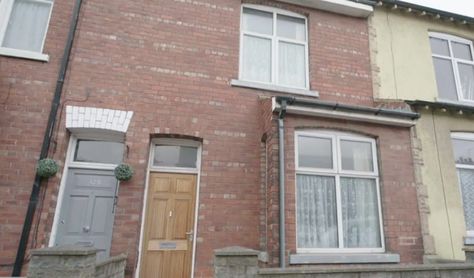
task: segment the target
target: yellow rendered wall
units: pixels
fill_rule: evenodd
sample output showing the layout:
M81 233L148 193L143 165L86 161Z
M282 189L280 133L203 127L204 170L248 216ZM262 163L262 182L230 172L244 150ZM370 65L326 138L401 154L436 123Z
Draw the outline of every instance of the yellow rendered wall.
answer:
M464 245L463 240L465 233L465 226L461 195L454 159L451 138L451 132L474 132L474 116L464 114L460 115L455 112L443 112L440 110L435 111L430 109L426 110L420 110L421 117L416 126L417 137L420 139L422 147L423 164L422 169L422 180L427 189L428 201L430 212L428 219L429 230L434 240L437 254L440 258L445 259L464 260L464 253L462 249Z
M474 29L458 23L447 22L446 20L435 19L429 16L422 16L396 10L390 10L383 7L376 8L371 20L371 41L372 63L375 64L374 71L374 91L377 98L383 99L416 100L435 101L437 96L437 89L431 54L431 50L429 42L429 32L439 32L459 36L468 39L474 39Z

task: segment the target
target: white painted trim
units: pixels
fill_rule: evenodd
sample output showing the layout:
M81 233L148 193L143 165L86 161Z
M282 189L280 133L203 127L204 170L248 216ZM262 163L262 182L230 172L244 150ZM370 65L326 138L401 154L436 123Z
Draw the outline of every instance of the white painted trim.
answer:
M259 84L270 86L274 86L301 91L309 91L309 53L308 30L308 21L305 16L292 12L268 6L249 4L242 4L241 7L240 30L239 70L239 81L241 82ZM242 77L243 61L243 41L244 35L267 39L271 41L271 78L270 82L261 82L253 80L246 80ZM302 45L305 47L305 87L290 87L279 84L278 69L278 65L279 61L278 56L278 44L280 40L286 42ZM243 30L243 12L244 8L247 8L272 13L273 33L271 35L262 34ZM303 41L285 38L277 35L277 15L283 15L291 17L303 19L305 23L305 40Z
M51 230L51 234L48 245L50 247L54 246L56 239L60 212L64 198L65 198L66 182L67 180L68 170L72 168L77 169L107 170L112 171L116 168L116 164L112 164L75 162L74 159L74 152L75 152L78 140L85 139L104 140L99 137L101 136L87 137L78 137L71 135L69 140L63 172L60 183L60 186L57 198L57 202L54 215L53 224ZM116 193L118 195L120 182L117 180Z
M201 175L201 166L202 146L201 142L196 141L189 139L159 138L155 138L151 140L149 147L149 156L145 184L140 230L140 234L137 265L136 265L134 277L139 278L141 264L144 235L147 201L149 186L149 180L151 172L179 173L190 174L196 174L196 196L193 232L193 243L191 273L191 278L194 278L194 273L196 257L196 246L198 218L199 206L200 181ZM172 167L153 167L154 147L157 144L164 144L184 146L193 146L198 148L197 154L196 169Z
M474 59L474 53L473 42L467 39L443 33L433 32L429 32L429 38L433 38L447 41L450 56L448 56L432 53L432 57L440 59L449 60L451 63L453 71L458 102L463 103L474 103L474 99L465 99L462 92L462 85L459 70L459 64L465 64L469 65L474 66L474 60L467 60L455 57L452 48L452 43L459 43L468 45L470 49L471 55L471 59ZM438 91L438 96L440 93Z
M323 129L319 130L306 130L294 132L294 142L295 147L294 151L295 165L295 214L296 248L298 254L319 253L381 253L385 252L385 245L383 225L383 220L381 204L378 163L376 149L376 141L372 138L351 133ZM297 223L298 219L296 206L298 201L297 186L297 174L324 176L333 177L335 182L336 192L336 203L338 231L338 248L298 248L298 227ZM362 178L375 180L377 199L377 205L379 220L379 227L381 246L380 248L347 248L341 247L343 243L343 228L342 217L340 179L341 177ZM298 145L298 137L300 136L331 139L333 162L334 169L324 169L303 167L299 167L298 156L299 156ZM341 164L342 156L340 144L340 140L348 140L356 142L366 142L371 144L372 148L372 156L374 172L347 171L343 171Z
M342 111L308 107L292 105L288 105L286 109L288 115L289 114L320 117L334 119L343 119L355 121L372 123L404 127L410 127L415 125L416 121L414 120L410 120L400 119L395 117L391 117L351 112L344 112ZM279 112L281 107L279 103L275 103L273 111L275 112Z
M41 44L41 48L38 52L26 50L2 47L5 34L6 34L8 24L11 14L13 8L13 4L15 0L4 0L0 2L0 55L8 56L13 57L22 58L47 62L49 61L49 55L43 54L44 45L48 31L53 8L54 4L54 1L46 0L29 0L29 1L42 3L50 5L49 9L48 18L46 23L44 35Z
M49 61L49 55L36 52L29 51L10 48L2 47L0 47L0 55L18 58L22 58L32 60L47 62Z
M280 0L278 1L297 5L312 8L326 11L349 16L355 17L366 18L373 12L373 7L369 5L362 4L344 0Z
M253 89L257 89L274 92L285 93L310 97L314 97L319 98L319 93L313 90L299 89L292 88L273 84L270 84L252 81L248 81L232 79L230 84L233 86Z

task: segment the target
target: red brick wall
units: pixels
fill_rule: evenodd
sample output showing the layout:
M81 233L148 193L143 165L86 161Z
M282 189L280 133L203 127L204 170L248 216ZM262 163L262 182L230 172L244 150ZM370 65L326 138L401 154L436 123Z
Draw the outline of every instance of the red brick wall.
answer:
M55 1L48 32L44 47L44 53L49 54L50 59L47 63L36 61L0 56L0 197L0 276L10 276L19 241L28 202L34 179L36 163L39 155L49 113L60 63L66 41L74 1ZM34 244L35 236L29 241Z
M203 138L203 149L198 224L197 253L195 277L208 277L212 275L213 250L231 245L238 245L257 249L261 243L262 228L259 224L263 213L261 206L265 198L261 193L261 140L263 132L275 127L263 121L259 98L273 94L256 90L230 87L230 80L238 77L240 1L234 0L193 1L183 0L140 1L116 0L112 5L106 1L86 0L84 4L60 110L60 125L55 134L56 147L51 152L55 159L64 162L69 136L64 127L64 105L90 106L135 111L125 142L130 150L125 160L135 168L136 174L130 182L121 184L114 228L112 254L128 253L127 270L130 275L135 270L138 254L138 245L150 139L152 134L178 134ZM2 109L9 116L0 118L2 128L0 152L1 196L12 196L0 201L0 237L11 239L0 243L0 262L8 263L13 260L27 200L33 179L35 158L38 154L54 84L60 54L69 20L71 1L55 2L52 22L45 49L52 54L50 63L27 62L17 59L1 58L1 96L5 96L12 80L16 80ZM311 89L319 91L322 99L369 105L373 105L368 45L367 21L309 9L282 4L272 1L260 2L308 15ZM48 244L59 186L59 177L49 182L42 207L36 247ZM278 216L271 208L268 212L268 248L271 253L277 252ZM273 209L276 204L278 172L272 168L267 178L273 182L268 189L268 202ZM267 149L275 151L275 137L269 133ZM273 152L269 163L276 158ZM399 244L396 240L390 246ZM272 116L268 112L264 118Z

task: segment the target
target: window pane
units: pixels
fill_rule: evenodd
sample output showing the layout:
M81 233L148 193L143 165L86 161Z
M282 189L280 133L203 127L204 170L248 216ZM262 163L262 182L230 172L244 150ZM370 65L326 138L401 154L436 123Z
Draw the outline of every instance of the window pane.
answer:
M474 141L465 140L459 139L453 139L453 145L454 157L456 164L461 164L474 165Z
M341 177L340 181L341 187L341 200L343 232L343 237L344 247L351 248L376 248L381 247L381 241L378 206L376 183L374 179L348 178Z
M461 86L463 97L463 99L468 100L474 100L474 66L468 64L458 63L459 74Z
M74 161L83 162L103 163L114 164L118 164L122 162L124 151L124 147L123 143L102 141L82 140L78 140L76 147L76 151L74 157Z
M243 29L246 31L254 32L269 35L273 35L273 14L271 13L247 8L243 8Z
M372 150L372 144L368 142L361 142L345 140L341 140L341 150L342 162L341 160L342 169L344 170L363 171L368 172L374 171L373 155Z
M469 231L474 231L474 170L466 169L458 169L458 174L461 187L463 203L464 210L464 214L466 225L466 229Z
M298 161L299 167L325 168L329 169L333 169L332 146L331 139L325 138L317 138L313 137L299 136L298 139Z
M250 36L244 35L243 49L242 78L245 80L257 81L262 82L271 82L271 40Z
M157 145L156 144L155 148L153 165L163 167L175 167L196 168L197 158L197 147L179 146Z
M432 53L440 55L449 56L450 56L449 48L447 39L445 40L437 38L432 38L431 36L430 41L430 42Z
M297 175L297 236L298 248L338 248L337 213L336 198L335 181L334 177L330 177L306 175Z
M306 75L305 52L305 47L302 45L295 44L283 42L279 42L279 84L292 87L306 87Z
M42 2L37 2L29 0L16 0L14 2L3 42L3 46L6 47L24 50L39 52L41 51L43 39L46 32L51 4Z
M462 43L452 42L452 47L454 56L457 58L468 60L472 61L472 56L470 46L467 44Z
M297 18L283 15L277 15L277 34L278 36L301 41L306 41L306 33L305 20L301 18Z
M450 60L438 58L433 57L433 59L439 96L443 99L454 100L458 100L456 89L452 64Z

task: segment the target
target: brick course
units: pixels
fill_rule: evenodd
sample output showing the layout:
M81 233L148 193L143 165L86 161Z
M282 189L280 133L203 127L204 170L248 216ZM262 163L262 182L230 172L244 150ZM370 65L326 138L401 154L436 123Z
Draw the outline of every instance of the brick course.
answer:
M63 165L70 135L65 129L65 105L71 105L114 109L135 112L124 141L130 150L124 160L136 169L132 181L121 183L112 239L112 255L128 252L127 271L129 276L136 270L140 229L150 138L158 134L195 137L203 141L195 277L212 277L213 249L234 245L257 249L263 245L261 219L267 217L267 246L271 263L276 263L278 248L278 163L274 116L266 107L271 93L248 89L230 87L230 80L238 77L239 29L241 2L234 0L181 0L141 1L117 0L112 4L97 0L86 0L83 6L55 132L51 155ZM0 242L0 263L7 264L13 262L34 174L34 167L39 151L72 7L71 1L55 2L45 50L52 57L48 64L0 57L1 96L7 96L0 106L2 110L0 142L0 195L10 197L0 199L0 238L9 240ZM298 12L308 16L311 89L319 91L321 99L373 106L367 21L271 1L251 1ZM378 137L384 178L384 196L398 196L384 201L387 249L400 251L403 262L420 262L417 249L421 249L417 214L409 209L416 209L416 194L412 179L408 130L369 126L338 121L288 118L287 145L287 180L290 193L293 175L292 130L301 127L337 127L352 130L364 130ZM45 196L39 210L39 225L34 225L29 247L33 248L47 245L51 231L61 174L44 184ZM267 132L267 216L261 206L266 197L262 195L261 154L261 137ZM294 251L294 239L288 238L288 249ZM8 274L12 269L8 266L1 268L0 274ZM288 226L288 236L294 234L293 227ZM295 208L289 205L289 216ZM289 194L288 201L295 199Z

